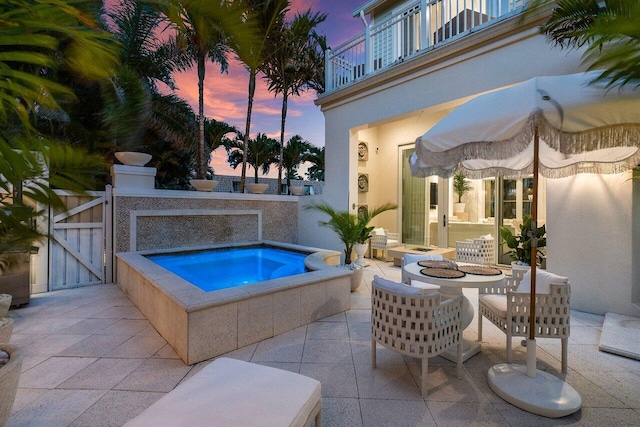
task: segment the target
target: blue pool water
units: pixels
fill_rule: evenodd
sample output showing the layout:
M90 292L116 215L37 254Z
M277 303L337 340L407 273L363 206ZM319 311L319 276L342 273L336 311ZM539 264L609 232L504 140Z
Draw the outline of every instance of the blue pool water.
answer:
M147 258L205 291L213 291L299 274L307 272L303 260L308 254L267 247L252 247L248 248L233 248L183 253L156 255L151 255Z

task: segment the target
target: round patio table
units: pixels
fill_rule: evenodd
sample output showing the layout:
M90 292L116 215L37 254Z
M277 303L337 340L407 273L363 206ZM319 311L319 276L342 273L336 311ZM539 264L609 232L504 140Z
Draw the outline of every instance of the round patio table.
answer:
M500 285L505 280L505 276L503 272L498 275L479 275L467 273L464 277L451 279L433 277L420 273L425 268L415 263L405 265L404 270L411 283L409 283L411 286L422 287L420 282L430 283L441 286L439 292L442 293L444 298L449 298L458 295L462 295L463 299L462 328L465 329L470 325L474 317L474 309L469 300L462 292L463 288L477 288ZM463 341L463 362L481 351L481 344L477 341L472 341L465 339ZM455 362L456 358L455 349L451 349L440 356ZM478 266L480 265L470 263L458 262L457 266Z

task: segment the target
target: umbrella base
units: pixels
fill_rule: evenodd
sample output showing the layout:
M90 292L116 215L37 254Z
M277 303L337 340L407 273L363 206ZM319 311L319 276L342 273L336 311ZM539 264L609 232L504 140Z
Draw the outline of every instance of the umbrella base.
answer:
M574 388L562 380L544 371L536 370L533 378L526 376L526 366L508 364L501 364L491 367L488 373L488 382L491 389L504 400L525 411L551 418L557 418L566 416L578 411L582 405L581 397Z

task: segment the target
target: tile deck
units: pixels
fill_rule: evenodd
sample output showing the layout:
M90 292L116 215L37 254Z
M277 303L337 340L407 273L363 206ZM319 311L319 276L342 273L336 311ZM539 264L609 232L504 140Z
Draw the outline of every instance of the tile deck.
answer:
M453 363L438 357L430 359L429 397L423 400L418 387L421 372L418 360L404 357L378 346L377 369L371 369L370 340L370 283L375 273L399 281L400 269L389 262L371 260L362 286L351 295L351 310L238 349L225 356L297 372L322 381L324 426L514 426L636 426L640 425L640 362L597 350L604 317L572 310L572 328L569 349L569 373L560 375L560 340L538 340L538 368L562 377L582 395L583 409L568 417L552 420L527 413L505 402L494 394L487 385L486 374L490 366L505 361L505 336L485 320L482 352L465 362L462 379L457 379ZM10 312L16 323L10 343L20 346L25 355L19 388L8 426L120 426L209 363L205 361L191 366L185 365L122 292L115 285L100 285L35 295L28 306ZM524 363L526 352L514 341L515 363ZM464 333L468 339L477 339L475 319ZM472 290L467 294L473 303L478 301Z

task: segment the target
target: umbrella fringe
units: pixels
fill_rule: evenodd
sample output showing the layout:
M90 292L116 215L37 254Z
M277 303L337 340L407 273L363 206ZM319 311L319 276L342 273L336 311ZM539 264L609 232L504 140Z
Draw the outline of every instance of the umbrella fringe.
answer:
M640 124L620 124L605 126L584 131L569 133L555 127L545 117L542 110L533 111L524 126L514 137L499 141L473 141L443 152L434 152L427 149L420 142L421 138L416 139L416 152L419 158L428 161L428 166L412 165L414 176L423 177L434 175L450 178L459 169L467 178L476 179L498 176L518 178L531 175L534 169L531 165L521 170L515 170L499 167L493 167L481 170L468 169L461 165L463 161L477 159L496 160L507 159L516 155L527 149L532 143L536 126L538 127L540 138L546 145L563 154L570 155L611 148L624 147L632 147L636 148L640 146ZM626 171L640 165L640 149L632 155L617 162L600 162L594 161L580 162L557 168L546 167L543 163L539 166L541 175L547 178L561 178L581 173L614 174Z

